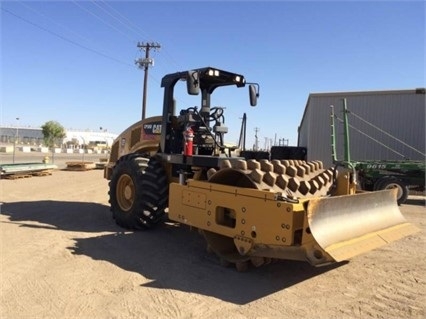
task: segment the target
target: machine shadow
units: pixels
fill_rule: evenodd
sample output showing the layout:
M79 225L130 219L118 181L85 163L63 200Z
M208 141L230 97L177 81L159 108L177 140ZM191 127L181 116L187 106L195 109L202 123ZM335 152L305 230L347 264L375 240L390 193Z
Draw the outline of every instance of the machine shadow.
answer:
M413 198L409 197L404 204L409 205L426 206L426 199L424 198Z
M21 223L21 227L33 227L64 230L62 231L93 232L111 231L114 232L121 230L112 220L109 207L98 203L80 202L71 202L46 200L44 201L33 201L23 202L3 203L0 207L0 213L9 217L10 222ZM25 223L30 221L40 223L44 225L37 225Z
M330 271L345 264L341 263L319 268L315 268L306 262L286 261L279 261L257 268L251 267L247 272L241 273L231 267L227 268L220 265L219 259L213 254L207 252L205 240L197 231L191 230L186 226L175 224L163 224L155 229L143 232L109 234L90 238L75 239L76 245L71 248L74 254L89 256L93 259L107 261L123 269L140 274L150 281L147 283L143 282L140 286L161 289L171 289L180 291L205 295L236 304L243 305L312 278L325 272Z
M191 231L188 227L173 223L165 223L152 230L135 232L126 231L115 225L108 207L101 204L81 202L38 201L36 202L25 202L9 203L1 205L1 214L9 217L10 222L20 223L22 227L32 227L44 229L54 229L61 231L88 232L92 233L108 231L112 233L86 238L74 238L75 245L68 248L73 254L87 256L95 260L107 261L125 270L138 273L150 281L141 283L141 287L175 290L206 295L237 304L245 304L289 287L341 266L345 263L316 268L305 262L281 261L257 268L251 267L248 272L240 273L234 269L221 266L216 256L207 252L204 238L196 231ZM37 221L40 225L29 223Z

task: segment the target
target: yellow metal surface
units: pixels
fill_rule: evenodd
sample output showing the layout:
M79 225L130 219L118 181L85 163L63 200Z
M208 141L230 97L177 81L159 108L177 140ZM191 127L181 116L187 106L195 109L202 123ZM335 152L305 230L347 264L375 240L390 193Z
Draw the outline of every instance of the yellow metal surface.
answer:
M192 180L185 186L174 183L170 184L169 218L182 223L229 237L242 236L267 245L292 245L294 240L293 235L294 229L303 229L304 213L303 204L292 204L276 201L275 194L254 189L241 188Z
M155 116L136 122L121 133L115 140L111 148L110 156L104 170L104 178L110 179L112 174L112 169L120 157L132 153L141 153L153 155L158 151L160 140L161 126L156 130L152 129L155 123L161 123L163 117L159 116ZM145 128L149 128L149 134L147 134Z
M206 195L202 193L187 190L183 190L182 193L182 202L186 205L191 206L196 208L205 209L206 207Z
M397 225L389 228L364 235L360 237L337 243L326 248L327 253L331 255L336 261L340 261L347 260L355 256L372 250L383 246L389 243L410 235L419 231L420 230L408 222L403 224Z
M341 261L382 246L390 242L401 238L418 231L417 228L407 223L400 211L397 204L394 190L374 192L367 192L354 195L350 195L325 198L319 198L310 200L307 206L307 212L309 227L317 243L329 254L337 261Z
M189 180L187 185L170 184L169 219L204 230L207 241L213 245L212 249L220 256L228 261L235 262L246 260L251 256L284 259L305 260L314 265L321 265L344 260L379 247L418 231L415 227L407 223L398 208L393 191L387 191L331 197L326 197L302 200L298 203L291 203L278 200L275 193L254 189L217 184L201 181Z
M337 179L336 188L333 192L333 196L350 195L352 195L356 193L356 185L353 180L352 171L346 169L342 169L337 175Z

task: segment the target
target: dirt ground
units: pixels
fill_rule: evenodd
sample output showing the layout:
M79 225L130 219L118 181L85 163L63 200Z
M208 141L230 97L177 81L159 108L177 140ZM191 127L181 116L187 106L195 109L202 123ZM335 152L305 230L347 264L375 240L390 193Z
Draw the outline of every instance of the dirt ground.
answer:
M0 317L8 319L23 318L340 318L425 318L426 292L425 235L426 226L425 198L412 198L400 208L407 220L416 225L422 231L401 240L343 263L316 269L305 262L282 261L241 273L232 268L222 267L216 257L206 251L204 241L197 232L182 226L165 224L152 231L138 232L125 231L114 224L108 205L108 182L103 179L102 170L75 172L57 170L50 176L0 181L1 272Z

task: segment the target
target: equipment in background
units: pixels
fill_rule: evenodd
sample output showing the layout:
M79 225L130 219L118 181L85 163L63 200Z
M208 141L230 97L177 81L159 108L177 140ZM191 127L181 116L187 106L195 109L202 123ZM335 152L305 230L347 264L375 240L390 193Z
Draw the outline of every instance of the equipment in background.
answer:
M371 191L390 189L397 189L397 201L399 205L405 203L411 190L422 192L425 190L425 175L426 177L425 161L417 161L406 159L403 155L369 136L349 124L348 118L348 114L355 116L364 122L378 130L383 131L365 120L353 112L348 110L346 99L343 99L343 119L338 118L334 112L334 107L331 106L332 153L333 163L339 166L343 166L356 171L359 187L364 190ZM358 131L368 138L373 140L403 157L405 160L352 160L350 153L350 148L349 127ZM344 160L337 160L336 151L335 118L343 123L344 143ZM424 156L424 154L386 132L387 136L391 137L409 147Z

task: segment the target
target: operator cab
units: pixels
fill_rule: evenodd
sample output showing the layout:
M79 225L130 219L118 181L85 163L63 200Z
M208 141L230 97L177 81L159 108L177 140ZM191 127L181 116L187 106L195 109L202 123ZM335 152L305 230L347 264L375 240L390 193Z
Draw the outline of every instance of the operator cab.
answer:
M234 85L238 88L244 87L248 84L249 88L250 106L256 106L259 93L259 85L255 83L247 84L245 79L242 75L221 70L214 68L209 67L171 74L165 76L162 81L162 87L164 87L163 123L162 127L167 129L162 132L161 148L163 155L168 154L174 154L194 156L218 156L225 153L224 136L228 131L227 127L224 124L224 108L219 106L211 106L211 96L216 89L220 87ZM176 84L179 80L186 81L187 94L192 95L201 95L201 101L200 108L196 106L181 110L179 114L175 114L174 97L174 89ZM183 138L186 132L192 135L191 140L193 144L192 149L188 154L184 149L185 144ZM197 159L193 158L189 160L192 162ZM189 162L183 158L184 163Z

